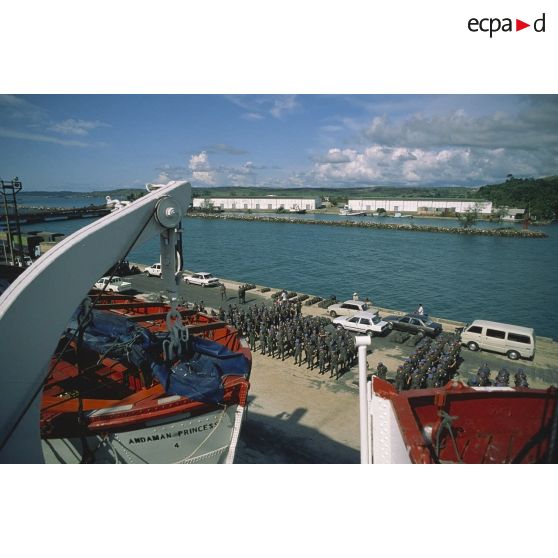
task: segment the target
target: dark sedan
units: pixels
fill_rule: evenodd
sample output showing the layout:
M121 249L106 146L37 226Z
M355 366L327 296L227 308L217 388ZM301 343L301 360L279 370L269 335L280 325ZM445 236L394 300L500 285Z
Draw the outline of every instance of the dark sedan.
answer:
M431 337L437 336L442 330L442 325L431 320L427 316L423 315L408 314L404 316L388 316L383 319L392 325L393 329L404 331L421 336L427 335Z

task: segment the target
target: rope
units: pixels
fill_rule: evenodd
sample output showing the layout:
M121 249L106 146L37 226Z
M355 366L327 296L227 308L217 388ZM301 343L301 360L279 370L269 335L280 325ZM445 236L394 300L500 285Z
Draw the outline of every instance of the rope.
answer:
M92 370L101 365L103 360L115 349L124 348L126 349L126 355L130 354L127 345L131 346L139 339L141 339L141 335L138 335L130 341L125 343L118 343L115 341L113 345L109 347L107 351L99 357L96 363L84 369L81 373L84 374ZM44 408L43 410L49 410L55 407L73 399L76 399L80 395L74 395L72 396L63 398L63 399ZM100 385L94 388L90 388L89 393L92 394L103 389L106 385ZM97 377L104 383L107 375L98 375ZM109 370L118 365L118 362L115 362L108 367ZM50 387L58 384L61 382L53 382L46 387Z
M218 421L214 429L210 430L208 434L198 445L183 461L186 461L192 458L192 457L209 439L217 430L225 414L226 410L226 406L222 405L223 409Z
M245 413L246 407L239 405L238 406L235 413L235 418L233 427L233 431L229 448L226 459L226 464L230 464L234 463L234 458L236 451L237 446L240 433L240 429L242 422Z
M463 462L459 454L455 438L453 433L452 426L453 421L454 421L460 417L455 416L451 416L441 409L438 413L442 420L436 437L436 446L435 450L438 457L438 461L440 461L440 440L443 429L448 430L458 462L463 464Z

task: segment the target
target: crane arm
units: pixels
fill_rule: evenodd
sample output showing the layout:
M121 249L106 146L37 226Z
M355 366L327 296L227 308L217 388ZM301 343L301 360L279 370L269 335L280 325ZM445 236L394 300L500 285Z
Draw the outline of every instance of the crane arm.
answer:
M139 200L80 229L59 243L40 258L13 282L0 298L0 463L26 463L43 461L40 440L39 422L41 390L50 360L64 328L74 312L97 278L128 252L135 238L138 244L157 234L165 234L178 226L190 203L192 190L188 182L172 181L165 186L161 185ZM21 416L23 409L29 409L25 416ZM172 268L169 261L165 267Z

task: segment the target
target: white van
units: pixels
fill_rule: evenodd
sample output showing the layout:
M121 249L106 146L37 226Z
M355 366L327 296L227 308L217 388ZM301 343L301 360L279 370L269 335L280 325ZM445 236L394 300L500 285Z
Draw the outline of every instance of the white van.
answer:
M482 349L499 353L506 354L510 359L515 360L522 358L533 358L535 351L535 338L534 329L518 326L483 320L475 320L464 328L461 334L461 343L467 346L470 350L475 351Z

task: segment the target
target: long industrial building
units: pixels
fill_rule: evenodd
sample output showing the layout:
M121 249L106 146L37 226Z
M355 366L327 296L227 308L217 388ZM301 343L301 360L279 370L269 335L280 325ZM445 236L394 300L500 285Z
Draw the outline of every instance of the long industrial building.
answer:
M348 200L348 205L352 211L377 212L381 209L391 213L411 213L428 215L433 214L438 215L463 213L469 210L475 209L482 214L492 214L492 202L484 200L446 199L398 199L368 198L366 199L352 199Z
M267 197L253 198L248 197L244 198L193 198L193 208L203 207L208 205L225 210L232 210L275 211L280 209L289 210L315 210L321 206L321 198L291 198L271 196L265 196Z

